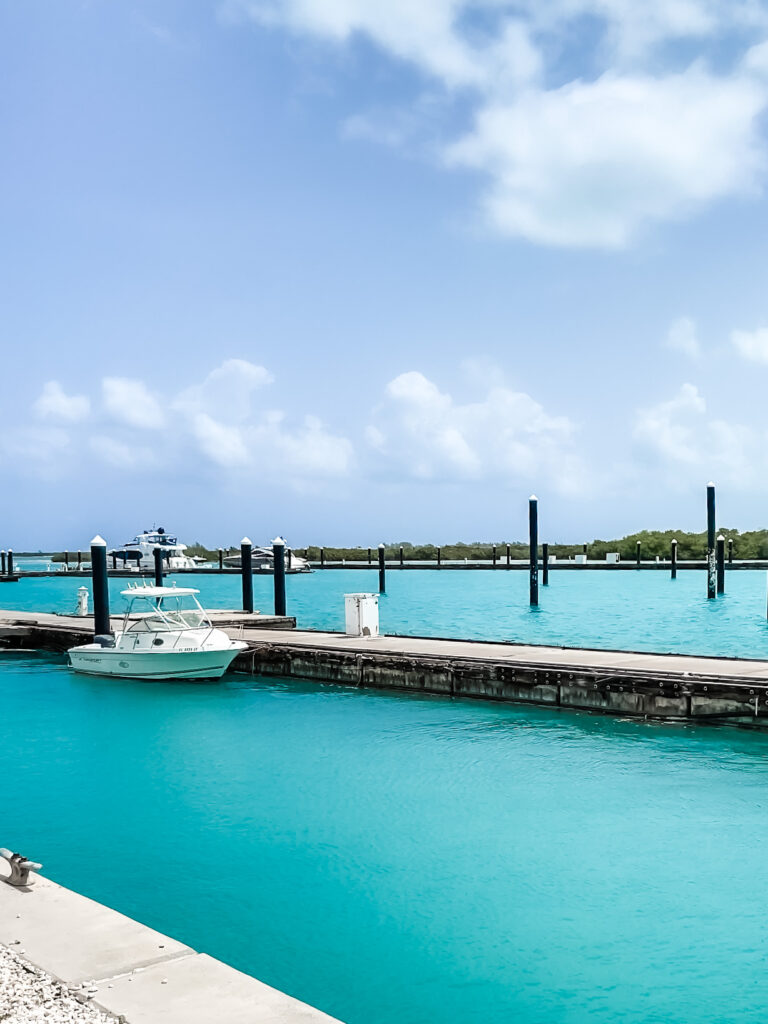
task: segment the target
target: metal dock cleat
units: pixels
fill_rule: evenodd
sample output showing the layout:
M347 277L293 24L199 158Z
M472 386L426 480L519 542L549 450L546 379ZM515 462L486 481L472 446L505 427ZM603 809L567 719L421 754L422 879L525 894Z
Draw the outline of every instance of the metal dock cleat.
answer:
M29 875L30 871L39 872L42 868L42 864L31 861L27 859L22 855L18 853L13 853L9 850L4 848L0 848L0 856L9 862L11 869L11 875L3 879L6 883L15 886L26 886L30 884Z

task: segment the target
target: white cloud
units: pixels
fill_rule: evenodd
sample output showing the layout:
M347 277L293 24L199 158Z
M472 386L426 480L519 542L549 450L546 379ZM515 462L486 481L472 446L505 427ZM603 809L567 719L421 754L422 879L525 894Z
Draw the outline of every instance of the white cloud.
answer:
M129 426L141 429L155 429L164 426L165 419L161 405L157 397L152 394L145 383L137 379L108 377L102 380L104 406L109 415L116 420Z
M41 418L57 419L69 422L75 422L85 419L90 413L90 401L86 395L67 395L58 381L53 380L45 383L42 392L33 405L34 412Z
M653 455L658 469L669 471L668 481L675 486L710 479L720 480L740 489L765 489L768 460L766 456L768 437L765 430L708 416L707 404L696 386L685 383L673 398L639 411L635 420L634 437L641 447Z
M92 452L105 463L122 470L129 470L139 467L145 471L154 467L157 462L157 456L150 448L133 444L129 444L107 436L98 436L89 439L89 447Z
M490 479L501 474L509 480L549 480L558 491L573 492L581 491L584 481L584 468L574 446L575 426L565 417L551 415L529 395L504 386L491 387L481 402L460 403L419 372L412 371L400 375L387 385L384 400L367 432L368 442L400 473L425 480Z
M695 385L688 383L682 385L677 395L673 398L640 411L637 417L634 432L635 438L646 443L664 457L674 461L692 463L698 462L700 456L697 437L698 415L706 412L706 403Z
M342 45L362 35L390 56L417 67L432 90L436 82L449 95L459 95L472 114L472 129L437 150L444 166L476 171L484 182L481 209L486 222L500 233L548 245L617 248L629 245L646 226L687 218L712 201L758 191L766 168L765 147L756 122L768 105L768 58L763 41L768 27L768 11L751 0L526 0L282 0L229 0L228 7L261 22ZM420 118L411 116L418 97L401 114L356 114L345 122L346 135L378 139L390 145L413 145ZM725 38L734 42L730 65L715 75L702 60L713 42ZM669 44L685 41L688 67ZM585 19L593 29L588 42L583 35Z
M735 330L731 333L731 343L740 355L749 361L768 364L768 328L759 328L753 331Z
M209 373L202 383L182 391L173 402L174 407L191 414L201 413L234 421L246 419L250 413L254 393L273 382L274 378L266 368L242 359L228 359Z
M192 420L192 429L202 452L211 460L222 466L232 467L247 464L250 460L248 449L240 428L222 424L206 413L197 413Z
M698 359L701 354L701 346L697 335L696 324L690 317L679 317L669 327L666 339L666 344L668 348L679 352L693 359Z
M678 219L710 201L755 188L766 162L756 122L768 99L764 84L747 77L719 78L696 66L680 74L658 77L605 75L593 82L576 81L555 90L527 90L510 103L489 103L479 111L472 131L445 151L448 165L468 167L484 173L489 183L481 206L489 223L503 233L553 245L619 248L628 245L647 223Z

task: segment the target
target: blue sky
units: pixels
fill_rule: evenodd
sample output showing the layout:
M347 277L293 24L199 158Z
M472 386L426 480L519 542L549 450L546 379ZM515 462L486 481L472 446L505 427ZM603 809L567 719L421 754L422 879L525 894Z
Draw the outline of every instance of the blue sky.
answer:
M541 498L542 531L551 540L580 540L648 527L702 528L706 481L718 482L720 522L745 529L765 525L768 355L768 139L768 6L749 0L517 0L388 0L57 0L29 0L0 9L2 166L0 170L2 395L0 406L1 546L82 546L97 530L115 542L153 522L213 544L285 534L293 544L522 537L530 491Z

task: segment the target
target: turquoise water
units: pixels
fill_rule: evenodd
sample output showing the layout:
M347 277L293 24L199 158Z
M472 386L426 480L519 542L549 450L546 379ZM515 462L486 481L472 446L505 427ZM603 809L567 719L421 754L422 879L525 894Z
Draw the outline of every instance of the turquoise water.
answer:
M229 962L353 1024L619 1024L630 1020L666 1024L764 1023L768 924L762 885L768 851L768 738L734 730L652 725L551 710L378 693L230 676L220 685L113 682L72 675L55 659L5 653L0 661L2 842L43 861L48 875Z
M727 575L727 594L715 601L707 601L704 571L684 570L672 581L666 572L553 571L536 610L528 607L527 572L483 570L439 571L388 571L387 592L380 605L381 628L388 633L515 641L546 644L768 658L768 624L766 620L766 579L763 571L735 571ZM299 627L344 630L344 593L378 589L376 570L330 570L287 577L288 613L297 616ZM73 613L78 587L91 581L65 577L24 579L17 583L0 585L0 607ZM212 608L241 607L241 582L238 576L202 575L176 575L177 584L199 586L203 603ZM272 577L254 576L255 606L268 613L273 608ZM127 584L120 578L110 581L113 611L124 607L119 593Z

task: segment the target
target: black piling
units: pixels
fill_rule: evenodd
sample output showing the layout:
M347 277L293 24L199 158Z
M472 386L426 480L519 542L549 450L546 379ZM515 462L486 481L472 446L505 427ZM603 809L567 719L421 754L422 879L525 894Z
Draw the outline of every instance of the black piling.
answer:
M65 569L68 570L69 568L69 555L68 551L64 551L64 561Z
M509 568L511 564L511 548L509 544L506 544L506 564Z
M320 567L324 569L325 561L325 551L324 547L320 547Z
M368 546L367 552L367 556L368 566L372 565L372 549Z
M7 574L12 577L14 573L13 550L9 547L7 554Z
M77 570L80 571L82 570L82 552L78 550L77 555Z
M117 567L117 555L115 551L113 551L111 556L112 560L112 567L114 571Z
M548 543L542 543L542 585L547 586L549 582L548 573L548 562L549 558L548 547Z
M2 575L6 575L7 569L7 560L6 551L3 549L0 553L0 572Z
M253 613L253 586L252 563L252 544L249 538L244 537L241 543L241 565L242 587L242 599L243 611L249 613Z
M734 543L733 538L728 538L728 564L732 566L733 560L733 549Z
M529 602L531 606L537 606L539 602L538 597L538 504L536 496L532 495L529 501Z
M293 566L292 565L293 558L292 549L288 548L286 549L287 559L287 571L291 571Z
M493 544L492 551L492 562L493 568L496 568L497 562L497 546Z
M153 551L154 561L154 581L156 587L163 587L163 553L160 547L156 546Z
M441 566L441 549L439 545L436 550L437 562L437 567L440 568Z
M718 594L724 594L725 590L725 539L722 534L717 536L716 545L716 586Z
M676 539L672 539L670 547L670 579L676 579L677 575L677 547L678 543Z
M638 540L636 543L636 567L640 569L641 563L641 542Z
M385 547L383 543L378 546L378 560L379 582L379 593L383 595L386 591L386 578L385 555Z
M716 555L715 548L716 543L715 508L715 485L711 481L707 486L707 599L716 599L717 587Z
M286 615L285 549L285 543L283 539L278 536L273 542L274 582L274 611L275 615L282 616Z
M222 548L218 548L218 567L220 571L223 570L223 560L224 554Z
M403 553L403 548L404 547L400 546L399 551L399 564L402 569L404 563L403 558L404 558Z
M94 637L111 635L107 559L107 544L98 534L91 542L90 549L92 572L92 595L94 614Z

